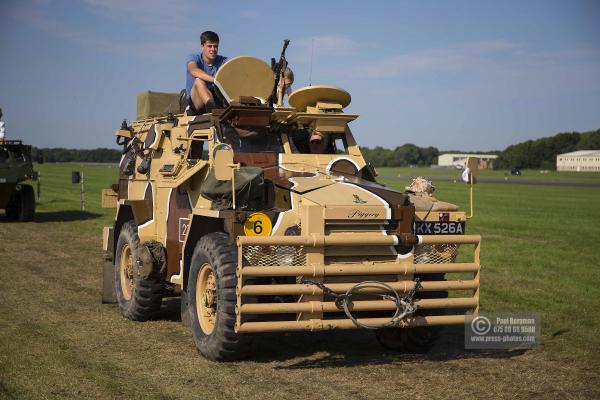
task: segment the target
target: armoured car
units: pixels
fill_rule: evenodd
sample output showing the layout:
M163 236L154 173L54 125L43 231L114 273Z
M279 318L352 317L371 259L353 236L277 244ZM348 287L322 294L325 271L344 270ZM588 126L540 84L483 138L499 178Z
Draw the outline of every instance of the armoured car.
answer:
M30 179L37 179L37 174L33 169L31 157L31 146L25 145L19 140L0 140L0 208L5 210L6 216L8 220L29 221L35 217L35 195L33 187L27 184L20 183Z
M118 184L103 194L115 198L116 212L113 226L104 227L103 301L116 301L124 317L140 321L156 318L163 298L180 296L182 321L190 326L198 352L212 360L228 360L240 357L250 349L249 342L262 332L373 329L382 345L407 351L427 351L439 336L441 325L463 324L467 313L479 312L480 236L466 234L466 215L454 205L437 200L428 190L411 188L400 192L377 182L375 169L365 160L349 126L359 115L344 112L352 100L348 92L333 86L310 86L292 92L285 107L278 78L285 65L243 56L229 59L216 74L219 107L199 116L180 111L176 95L145 93L140 100L142 113L131 125L125 121L115 135L123 150ZM455 262L459 245L468 255L466 262ZM153 110L153 96L158 96L159 110Z

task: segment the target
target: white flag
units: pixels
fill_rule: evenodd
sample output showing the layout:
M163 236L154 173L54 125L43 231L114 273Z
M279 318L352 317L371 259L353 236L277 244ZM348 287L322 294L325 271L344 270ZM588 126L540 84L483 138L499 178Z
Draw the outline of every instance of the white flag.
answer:
M462 179L465 183L469 183L469 179L470 169L466 167L462 174Z

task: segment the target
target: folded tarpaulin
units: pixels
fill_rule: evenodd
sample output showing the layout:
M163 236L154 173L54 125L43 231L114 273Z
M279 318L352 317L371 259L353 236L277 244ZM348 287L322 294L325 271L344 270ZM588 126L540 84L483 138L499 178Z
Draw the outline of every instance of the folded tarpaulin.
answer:
M236 208L244 210L250 210L265 208L264 189L264 178L262 168L258 167L245 166L235 171ZM221 210L232 208L232 202L233 198L231 181L220 181L216 179L214 169L211 169L208 174L200 192L202 196L212 201L212 209Z
M156 92L150 91L144 91L146 92L139 93L137 97L137 120L160 116L165 116L169 113L176 114L180 112L179 98L181 94L177 93Z

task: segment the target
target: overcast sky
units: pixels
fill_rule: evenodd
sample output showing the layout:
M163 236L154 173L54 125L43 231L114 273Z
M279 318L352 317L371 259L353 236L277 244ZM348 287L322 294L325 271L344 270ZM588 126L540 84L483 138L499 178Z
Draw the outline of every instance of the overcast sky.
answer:
M50 0L24 1L0 0L0 101L9 138L21 138L34 146L80 148L115 147L113 133L123 118L134 118L136 93L146 90L178 91L185 86L185 55L199 50L199 32L214 29L221 37L220 53L227 56L254 55L267 61L279 54L283 38L292 39L287 58L296 75L295 89L309 84L312 42L314 46L312 85L337 85L351 92L352 102L346 111L362 115L350 124L360 145L392 148L405 143L437 147L443 150L496 150L527 139L533 139L565 131L582 131L600 129L600 1L390 1L344 2L308 1L301 2L156 0Z

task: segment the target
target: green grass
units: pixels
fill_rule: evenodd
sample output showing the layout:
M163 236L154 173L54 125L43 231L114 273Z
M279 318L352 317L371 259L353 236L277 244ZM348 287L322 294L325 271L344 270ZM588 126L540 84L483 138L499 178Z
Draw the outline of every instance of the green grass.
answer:
M475 186L475 217L468 222L467 233L477 233L482 235L482 278L481 301L483 311L509 311L539 312L542 317L544 347L551 351L575 357L587 358L596 362L600 361L600 354L588 352L589 346L595 348L600 347L600 322L597 317L597 311L600 307L600 277L598 243L600 236L600 188L523 185L480 184ZM464 210L468 210L468 186L462 183L434 182L436 197L457 204ZM396 179L382 179L384 183L396 188L402 188L406 184Z
M98 229L105 225L110 225L110 221L114 218L114 210L101 208L101 190L113 184L118 182L118 166L113 164L60 163L62 164L36 164L35 169L40 172L41 180L41 197L37 208L41 219L60 219L67 213L71 228L75 230L92 234L98 234ZM81 184L71 184L71 174L74 170L83 173L84 183L85 211L81 212Z
M570 172L546 170L542 173L538 170L522 170L522 176L511 176L510 171L502 170L492 170L484 169L479 171L479 179L486 179L507 180L511 182L525 181L554 182L581 182L596 183L600 184L600 172ZM462 170L449 168L439 168L419 167L415 168L401 167L381 167L376 169L380 177L413 177L422 176L431 179L442 178L455 179L460 181Z
M442 341L426 356L398 354L380 348L369 331L261 335L253 347L254 359L225 365L208 361L197 355L189 329L178 321L178 303L167 302L159 320L139 324L122 318L116 306L100 304L101 227L112 223L114 210L100 209L100 190L117 180L115 165L44 164L36 167L42 174L42 194L35 223L9 223L0 218L0 256L3 278L0 282L0 398L150 398L154 399L193 398L227 399L232 398L390 398L405 395L415 399L492 397L563 398L600 398L598 310L600 306L600 280L597 244L600 233L600 188L487 184L476 186L475 216L468 224L468 233L482 234L482 311L534 312L541 313L543 346L524 352L476 352L463 350L461 329L448 329ZM465 184L434 181L438 198L466 207L469 195ZM86 212L79 211L79 186L70 183L73 170L82 170L86 179ZM398 170L397 174L380 172L385 183L400 189L408 184L393 177L397 175L418 175ZM564 179L580 180L580 175L560 176Z

